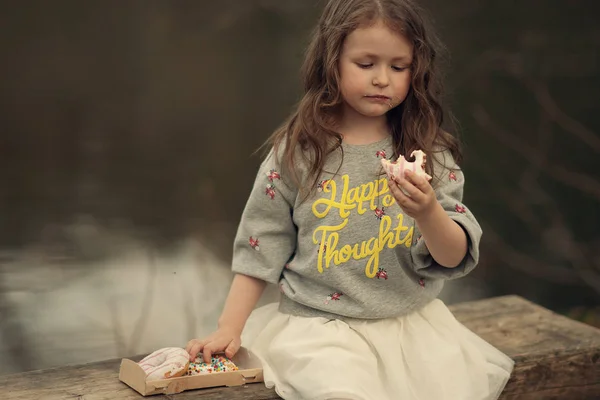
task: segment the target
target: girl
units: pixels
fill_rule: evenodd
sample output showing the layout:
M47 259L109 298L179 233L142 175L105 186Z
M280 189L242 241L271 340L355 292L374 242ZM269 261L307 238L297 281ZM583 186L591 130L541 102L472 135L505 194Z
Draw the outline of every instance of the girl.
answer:
M271 138L272 150L263 162L243 214L234 245L233 270L236 274L216 332L203 340L191 340L186 347L192 359L201 351L206 361L217 351L232 357L243 343L263 361L265 383L285 399L365 399L466 400L497 399L513 368L513 361L459 323L437 297L445 281L465 276L478 264L481 229L471 211L462 202L464 175L455 163L461 159L456 139L441 129L442 115L436 41L412 0L329 0L326 5L308 49L303 71L305 93L295 113ZM385 177L380 159L395 159L400 155L409 157L414 150L424 150L431 182L417 174ZM279 303L253 310L267 283L279 284L282 294Z

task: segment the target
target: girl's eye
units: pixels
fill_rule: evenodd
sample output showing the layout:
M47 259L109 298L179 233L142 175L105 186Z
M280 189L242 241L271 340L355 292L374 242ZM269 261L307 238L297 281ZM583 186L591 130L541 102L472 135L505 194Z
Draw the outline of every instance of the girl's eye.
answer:
M400 67L392 66L392 68L394 71L401 72L409 68L407 67Z
M366 63L357 63L357 64L360 68L365 69L369 68L374 64Z

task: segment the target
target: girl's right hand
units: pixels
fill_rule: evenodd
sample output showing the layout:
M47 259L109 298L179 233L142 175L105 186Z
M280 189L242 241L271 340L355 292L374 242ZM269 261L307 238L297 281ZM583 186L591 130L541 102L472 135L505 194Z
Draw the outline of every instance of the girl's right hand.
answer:
M202 351L204 362L210 363L212 355L224 351L226 357L231 358L237 353L241 345L241 338L239 333L233 329L229 329L224 327L219 329L204 339L193 339L189 341L186 347L186 351L190 354L190 361L193 361L197 356Z

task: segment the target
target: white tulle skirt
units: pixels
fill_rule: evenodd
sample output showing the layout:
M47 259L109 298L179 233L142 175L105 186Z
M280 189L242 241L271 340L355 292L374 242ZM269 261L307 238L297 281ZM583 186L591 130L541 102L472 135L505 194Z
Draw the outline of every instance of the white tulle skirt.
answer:
M285 400L357 399L361 400L497 400L508 380L514 364L511 359L458 322L442 301L434 300L422 309L407 316L382 320L345 322L320 318L304 318L279 313L277 303L269 304L254 311L248 321L242 337L243 345L253 351L263 362L265 385L272 387Z

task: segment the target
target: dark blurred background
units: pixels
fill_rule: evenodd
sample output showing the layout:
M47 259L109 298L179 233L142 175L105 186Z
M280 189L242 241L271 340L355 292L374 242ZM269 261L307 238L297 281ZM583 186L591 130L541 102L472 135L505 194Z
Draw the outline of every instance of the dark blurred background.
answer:
M300 97L299 69L308 36L323 3L315 0L130 0L46 1L26 0L0 2L2 60L0 74L0 374L138 354L169 345L182 346L192 337L205 335L213 329L230 282L229 262L235 230L261 158L253 153L285 118ZM600 2L593 0L453 0L423 0L452 56L447 69L448 101L460 123L460 133L465 145L466 201L484 227L482 264L468 277L448 284L441 298L449 303L515 293L578 320L600 327L600 106Z

